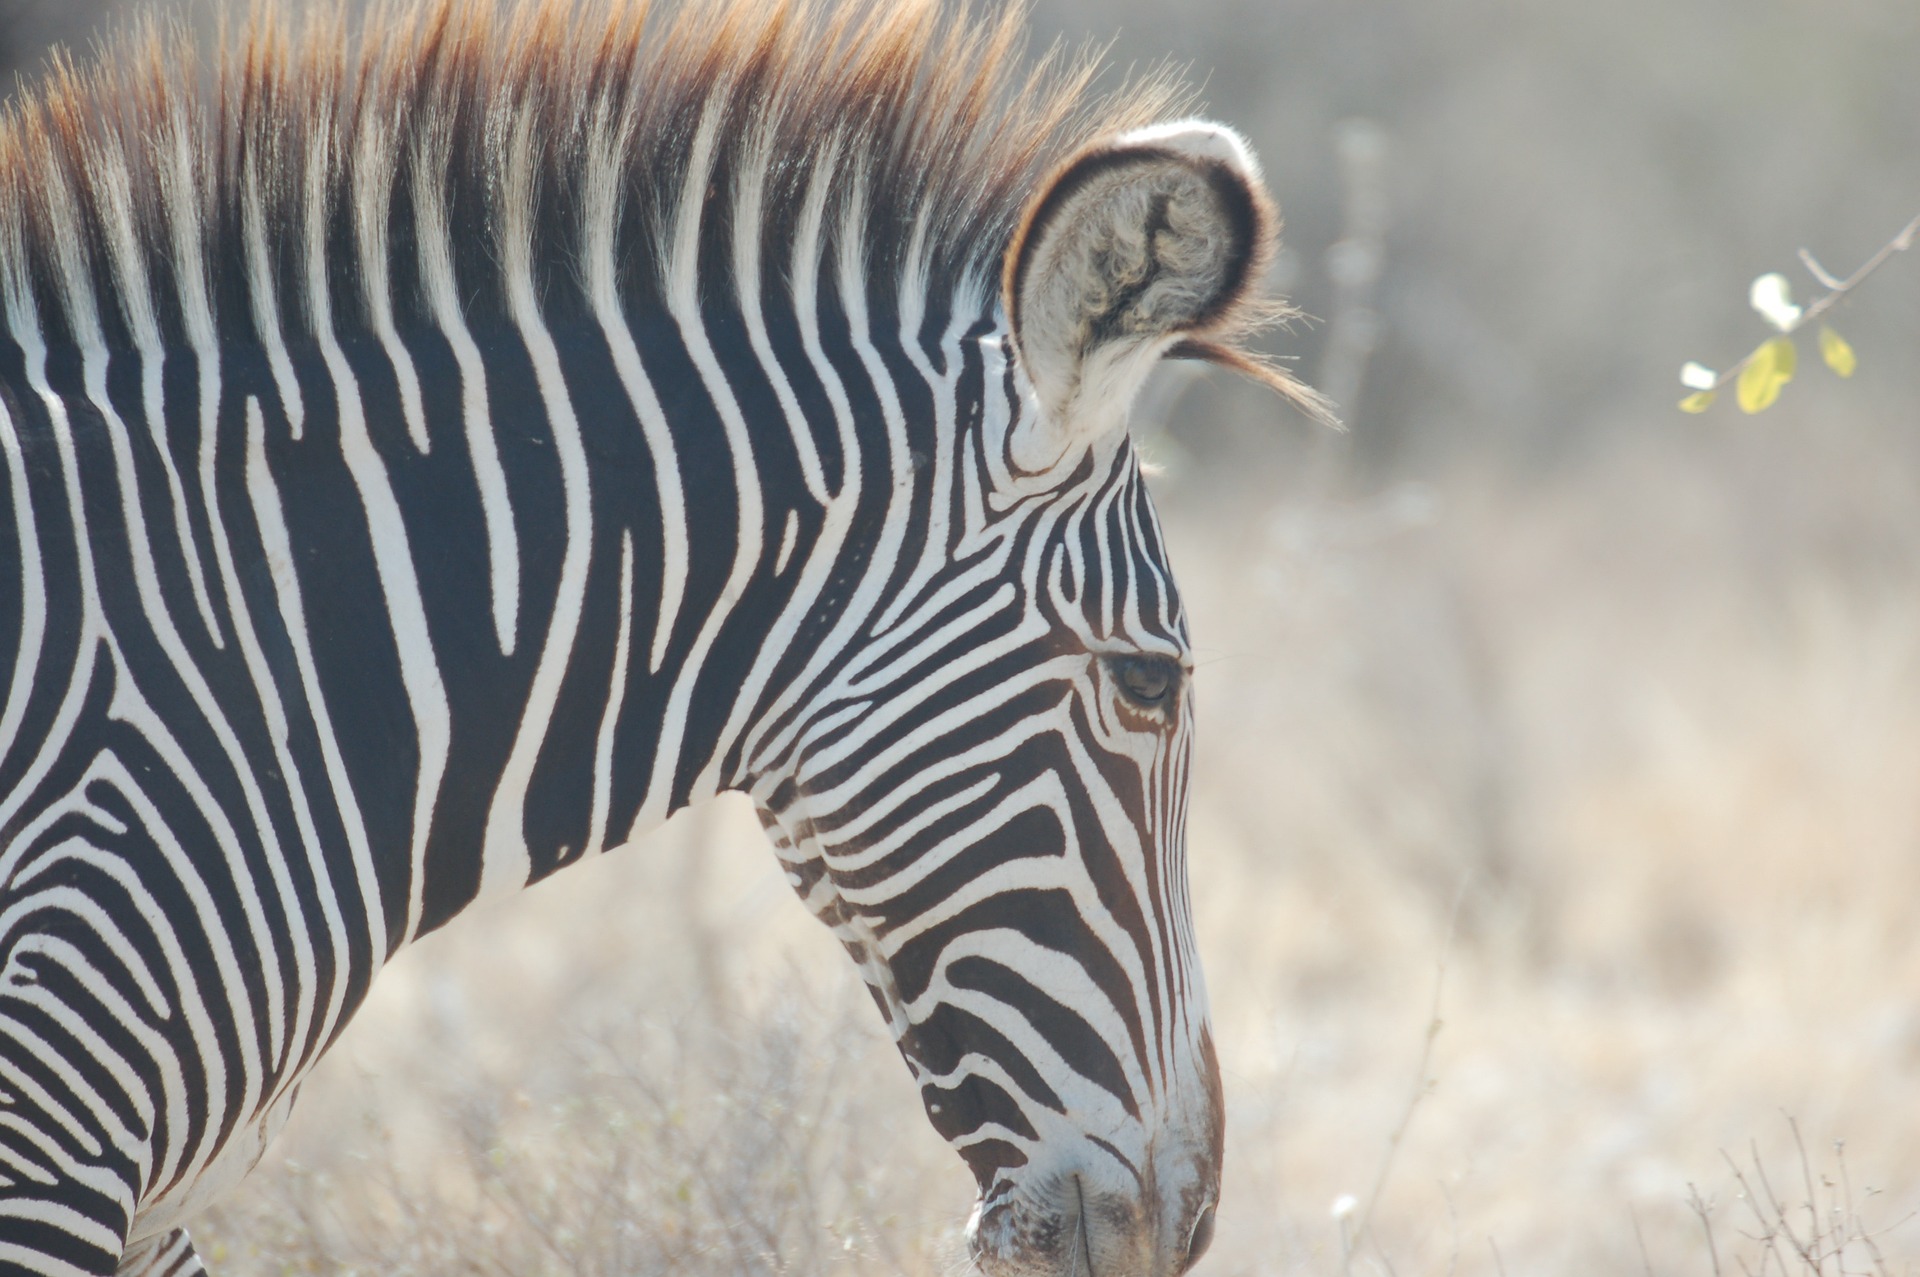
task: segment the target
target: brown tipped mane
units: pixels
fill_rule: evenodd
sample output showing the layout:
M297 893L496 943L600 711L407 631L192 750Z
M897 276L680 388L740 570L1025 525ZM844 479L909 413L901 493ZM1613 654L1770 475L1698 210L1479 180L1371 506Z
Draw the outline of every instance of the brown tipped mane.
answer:
M596 173L611 174L617 293L627 299L661 296L671 237L701 137L712 159L696 239L702 295L732 272L733 213L745 193L759 195L762 291L791 288L792 240L809 195L825 194L823 282L846 247L858 252L872 305L889 307L903 274L922 281L935 309L962 286L990 298L1010 233L1038 180L1088 142L1164 117L1185 103L1165 75L1096 95L1092 57L1023 59L1021 6L988 20L940 0L689 0L652 14L645 0L394 0L357 25L333 2L298 20L286 0L229 23L204 57L185 30L143 25L84 68L61 56L0 115L0 305L34 314L56 340L86 327L87 296L108 342L131 341L142 291L153 328L175 344L199 297L223 344L253 344L259 291L295 342L311 330L319 298L337 328L374 323L382 305L401 326L427 316L414 248L422 193L438 192L463 305L479 315L504 309L503 261L528 260L544 307L581 306L590 285L587 246ZM250 217L270 271L270 293L247 270Z

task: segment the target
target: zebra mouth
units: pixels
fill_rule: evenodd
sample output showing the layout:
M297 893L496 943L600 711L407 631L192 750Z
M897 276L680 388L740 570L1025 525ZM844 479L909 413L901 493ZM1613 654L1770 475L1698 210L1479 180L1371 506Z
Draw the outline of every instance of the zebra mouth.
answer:
M1059 1185L1044 1208L1019 1192L1015 1183L1003 1181L979 1199L965 1234L974 1271L984 1274L1018 1274L1022 1277L1101 1277L1101 1270L1095 1267L1094 1223L1084 1180L1076 1172Z
M1087 1231L1087 1216L1084 1189L1080 1176L1076 1174L1073 1178L1074 1196L1074 1207L1070 1249L1066 1277L1082 1277L1083 1269L1086 1277L1095 1277L1092 1267L1092 1253Z

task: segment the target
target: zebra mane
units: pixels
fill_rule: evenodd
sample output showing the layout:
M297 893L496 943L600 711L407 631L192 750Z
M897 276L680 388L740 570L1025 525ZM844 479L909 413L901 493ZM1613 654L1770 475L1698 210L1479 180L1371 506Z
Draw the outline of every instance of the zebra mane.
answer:
M429 315L420 253L445 244L467 313L505 312L508 289L529 278L543 308L565 311L608 289L628 304L729 278L744 297L864 279L870 308L918 287L934 307L958 294L987 298L1023 204L1045 174L1086 143L1168 115L1185 95L1163 74L1101 96L1092 55L1024 57L1021 5L989 20L939 0L685 0L663 15L638 0L391 0L357 23L335 2L297 20L286 0L224 23L209 54L181 27L148 22L83 66L62 55L0 115L0 297L16 330L24 317L78 339L95 331L115 345L157 334L171 347L192 327L250 346L257 324L275 316L295 340L329 323L381 332Z

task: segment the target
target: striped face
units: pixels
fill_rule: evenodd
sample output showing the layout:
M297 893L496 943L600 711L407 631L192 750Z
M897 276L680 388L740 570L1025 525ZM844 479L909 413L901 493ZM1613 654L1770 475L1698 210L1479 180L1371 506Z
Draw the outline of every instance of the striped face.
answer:
M998 1273L1151 1272L1180 1271L1197 1225L1217 1196L1222 1108L1188 903L1183 832L1192 726L1189 644L1156 519L1126 436L1071 453L1043 472L1021 471L1014 447L1040 407L1030 380L1007 359L1011 343L995 334L969 341L958 386L965 429L925 480L957 513L941 562L871 622L817 695L786 772L756 788L798 891L852 953L919 1084L930 1120L974 1170L981 1196L969 1236L983 1268Z
M858 586L838 661L812 691L784 763L752 786L799 892L853 954L919 1084L930 1119L973 1169L981 1194L967 1234L979 1269L998 1277L1181 1274L1211 1240L1224 1119L1187 894L1184 825L1192 726L1190 646L1159 531L1126 430L1127 411L1148 371L1169 351L1233 356L1207 340L1244 300L1270 238L1271 214L1246 147L1224 129L1192 122L1133 133L1079 154L1036 193L1007 253L1000 310L919 367L934 386L933 457L892 468L902 522L925 532L919 564Z

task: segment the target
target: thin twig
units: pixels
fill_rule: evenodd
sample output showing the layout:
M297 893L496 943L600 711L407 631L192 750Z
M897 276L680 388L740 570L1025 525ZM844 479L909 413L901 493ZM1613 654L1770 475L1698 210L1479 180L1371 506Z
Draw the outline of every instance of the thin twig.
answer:
M1395 1157L1420 1103L1432 1091L1433 1081L1428 1075L1434 1043L1444 1024L1440 1014L1448 963L1460 909L1472 881L1471 875L1461 885L1449 916L1447 931L1437 963L1429 1019L1423 1038L1413 1086L1398 1123L1390 1135L1375 1181L1363 1205L1353 1234L1357 1248L1361 1241L1370 1238L1371 1219L1388 1180Z
M1783 1114L1788 1123L1800 1159L1807 1196L1806 1208L1809 1214L1811 1239L1815 1244L1823 1231L1817 1208L1817 1195L1814 1187L1811 1165L1796 1119L1790 1114ZM1841 1266L1844 1273L1844 1256L1845 1234L1842 1229L1838 1241L1841 1254ZM1824 1265L1817 1261L1814 1265L1816 1272L1822 1271Z
M1756 1141L1750 1141L1750 1154L1753 1160L1756 1177L1766 1194L1768 1208L1772 1213L1779 1232L1784 1234L1795 1253L1818 1274L1823 1270L1815 1248L1817 1238L1810 1238L1803 1243L1793 1228L1786 1209L1780 1202L1768 1180Z
M1830 312L1850 295L1852 291L1896 254L1909 250L1920 235L1920 216L1916 217L1845 280L1836 278L1816 261L1806 249L1799 250L1800 259L1819 284L1829 289L1827 294L1809 304L1793 322L1781 329L1782 335L1790 335ZM1710 385L1698 389L1716 390L1733 381L1758 354L1764 345L1720 373Z
M1760 1231L1758 1235L1743 1234L1763 1245L1761 1267L1764 1272L1767 1257L1777 1254L1776 1240L1777 1232L1772 1222L1761 1209L1759 1202L1744 1172L1723 1148L1722 1153L1738 1189L1737 1199L1745 1203L1752 1214ZM1743 1272L1746 1268L1744 1257L1741 1261Z
M1688 1182L1689 1204L1701 1222L1707 1245L1713 1277L1721 1277L1721 1270L1710 1217L1710 1204L1704 1201L1694 1183Z
M1630 1218L1632 1222L1646 1277L1655 1277L1654 1271L1647 1248L1644 1237L1637 1215L1637 1211L1629 1204L1629 1210Z
M1830 289L1839 289L1843 282L1829 272L1817 261L1809 250L1803 247L1796 251L1802 263L1818 282Z
M1843 1198L1843 1206L1847 1216L1850 1220L1856 1217L1850 1176L1845 1159L1845 1140L1836 1140L1833 1145Z

